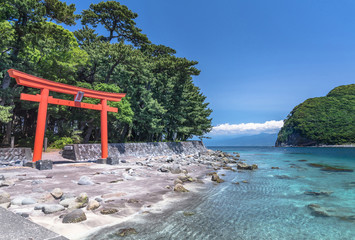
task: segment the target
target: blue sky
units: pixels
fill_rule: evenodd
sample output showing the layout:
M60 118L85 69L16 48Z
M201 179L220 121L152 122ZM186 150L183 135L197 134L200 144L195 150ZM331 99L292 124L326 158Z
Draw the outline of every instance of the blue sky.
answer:
M220 125L219 134L233 135L252 134L278 129L281 123L272 122L283 120L294 107L308 98L323 96L336 86L354 83L355 71L355 1L351 0L336 1L320 0L221 0L217 1L203 0L123 0L119 2L140 15L136 20L138 25L153 43L166 45L177 50L177 55L200 62L197 67L201 70L200 76L194 78L195 84L200 87L213 110L212 117L214 126ZM101 1L78 1L68 0L67 3L76 3L77 13L89 7L90 3L97 3ZM80 25L73 27L65 27L71 30L78 29Z

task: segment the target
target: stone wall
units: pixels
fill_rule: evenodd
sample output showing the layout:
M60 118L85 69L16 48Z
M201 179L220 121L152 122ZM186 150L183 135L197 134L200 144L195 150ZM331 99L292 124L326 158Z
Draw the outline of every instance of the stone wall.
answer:
M32 153L31 148L0 148L0 167L9 166L24 166L27 162L31 162L32 160Z
M140 143L112 143L108 145L108 156L114 159L125 157L137 157L160 156L167 156L172 155L183 154L187 155L207 151L207 150L201 141L189 141L187 142L162 142ZM101 158L101 144L74 144L65 146L62 155L65 159L66 158L78 161L85 161L96 160Z

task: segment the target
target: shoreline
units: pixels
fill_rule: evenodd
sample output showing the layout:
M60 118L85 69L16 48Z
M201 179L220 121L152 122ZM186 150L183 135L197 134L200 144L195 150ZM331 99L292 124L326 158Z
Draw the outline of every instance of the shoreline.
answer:
M291 145L281 146L231 146L227 145L219 146L206 146L206 148L210 148L227 147L248 147L252 148L259 147L266 147L283 148L305 148L309 147L314 148L355 148L355 144L347 144L345 145L326 145L308 146L295 146Z
M103 226L90 232L77 240L86 240L109 239L113 236L117 235L120 230L125 229L133 228L137 230L139 234L148 235L150 232L150 226L153 224L158 224L163 221L163 222L174 214L178 213L183 214L191 211L185 211L197 206L201 203L200 199L207 195L209 191L213 186L209 184L203 185L196 183L192 183L186 186L190 189L189 193L182 196L174 196L170 194L162 195L163 199L155 204L155 209L150 209L149 213L138 213L130 218L118 223L113 224L109 226Z
M55 164L52 170L46 171L40 171L30 168L21 167L1 168L0 175L5 176L1 182L0 194L6 191L10 196L11 203L0 204L11 211L25 217L34 222L52 231L70 239L88 239L101 231L106 231L108 227L119 226L128 222L156 216L157 214L163 216L169 214L177 205L186 206L182 203L191 202L198 195L203 193L212 184L211 176L206 173L217 171L227 166L236 165L239 158L229 154L209 150L198 155L188 155L162 156L150 158L131 158L117 165L111 165L88 163ZM76 223L62 223L64 217L76 209L82 209L87 220ZM70 205L52 213L45 213L45 207L52 206L58 206L70 200ZM87 202L79 208L77 200L84 192L87 197ZM59 188L63 195L56 200L52 193L55 188ZM104 209L114 209L118 212L106 215L100 212ZM94 199L100 206L96 209L87 209ZM178 184L190 192L179 192L173 190ZM78 185L84 176L87 181L87 185ZM8 186L3 186L5 181Z

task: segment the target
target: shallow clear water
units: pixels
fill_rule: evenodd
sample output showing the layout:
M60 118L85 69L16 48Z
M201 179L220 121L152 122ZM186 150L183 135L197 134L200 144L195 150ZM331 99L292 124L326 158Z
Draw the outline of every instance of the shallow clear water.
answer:
M355 239L355 172L329 172L307 165L309 163L316 163L355 169L355 148L285 148L263 147L210 147L214 150L218 149L229 153L238 152L247 163L256 163L259 167L257 171L225 172L226 176L222 177L226 182L213 187L186 206L183 211L194 211L195 215L187 217L183 215L181 210L174 212L167 217L161 216L150 222L128 223L129 227L134 227L140 233L125 239L274 239L327 239L331 240L342 239ZM316 203L328 210L335 217L324 217L314 216L307 205ZM332 191L331 196L317 196L303 194L307 191ZM113 238L112 235L102 234L102 238ZM348 220L350 216L354 216L353 221ZM110 228L109 232L120 228ZM271 169L271 167L278 167L281 169ZM243 179L249 183L242 183ZM238 180L239 185L235 184Z

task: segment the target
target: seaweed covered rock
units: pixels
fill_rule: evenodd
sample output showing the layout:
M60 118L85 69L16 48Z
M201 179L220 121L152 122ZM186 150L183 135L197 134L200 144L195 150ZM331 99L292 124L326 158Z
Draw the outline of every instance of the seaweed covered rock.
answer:
M250 165L249 165L245 163L238 163L237 165L237 169L250 170L258 169L258 166L256 164Z
M83 210L79 209L77 209L67 214L63 217L62 223L76 223L81 222L86 220L87 218Z
M217 173L216 173L212 175L211 180L216 182L218 183L222 183L225 181L219 177Z
M181 184L176 184L174 187L174 191L177 192L190 192Z
M126 229L121 229L115 234L121 237L125 237L133 234L137 234L137 231L133 228L124 228Z

